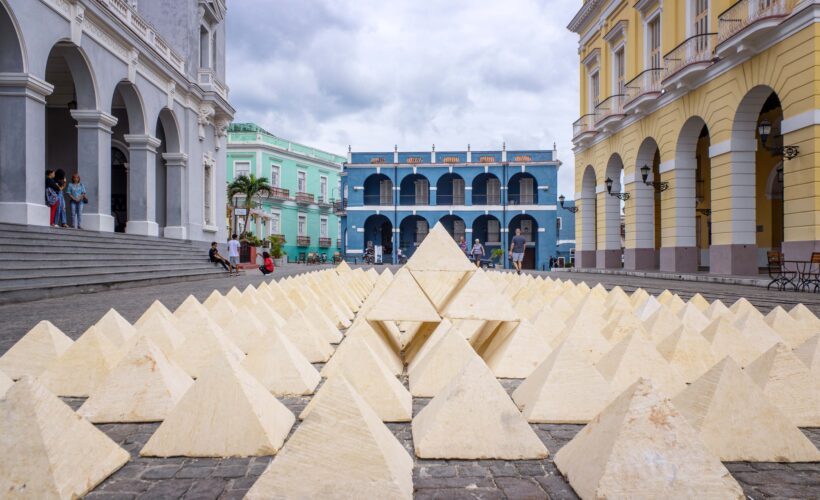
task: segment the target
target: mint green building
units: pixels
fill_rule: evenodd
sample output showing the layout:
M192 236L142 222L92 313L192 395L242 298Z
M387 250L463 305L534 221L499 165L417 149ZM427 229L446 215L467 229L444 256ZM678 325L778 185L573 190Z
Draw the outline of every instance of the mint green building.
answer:
M340 175L346 158L280 138L254 124L233 123L228 130L227 153L227 183L231 182L237 176L251 173L268 179L274 188L270 196L262 199L252 211L249 221L250 229L258 238L265 239L271 235L280 235L285 241L283 248L291 262L301 254L317 253L326 255L329 261L335 252L341 251L341 219L336 215L343 210ZM229 222L233 218L233 227L241 231L244 218L241 210L235 211L228 207ZM237 206L244 206L243 200L239 200Z

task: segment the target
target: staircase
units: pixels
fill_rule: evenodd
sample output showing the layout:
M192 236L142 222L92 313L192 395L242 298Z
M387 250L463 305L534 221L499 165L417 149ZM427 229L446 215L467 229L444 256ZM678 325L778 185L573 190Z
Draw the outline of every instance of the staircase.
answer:
M212 278L224 272L221 266L215 266L207 260L207 243L113 233L100 233L80 230L6 224L0 224L0 304L18 302L119 288L124 288L162 283Z

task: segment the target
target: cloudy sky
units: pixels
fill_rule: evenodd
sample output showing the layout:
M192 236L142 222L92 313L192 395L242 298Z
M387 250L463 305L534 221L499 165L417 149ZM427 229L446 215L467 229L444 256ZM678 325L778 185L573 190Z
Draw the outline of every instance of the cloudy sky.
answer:
M564 28L582 2L576 0L295 0L236 0L229 2L228 29L228 81L237 121L254 121L278 136L345 155L349 143L355 151L390 151L396 143L400 150L459 149L500 149L504 140L510 149L540 148L549 150L556 141L563 165L559 175L559 191L572 196L571 124L578 116L577 37Z

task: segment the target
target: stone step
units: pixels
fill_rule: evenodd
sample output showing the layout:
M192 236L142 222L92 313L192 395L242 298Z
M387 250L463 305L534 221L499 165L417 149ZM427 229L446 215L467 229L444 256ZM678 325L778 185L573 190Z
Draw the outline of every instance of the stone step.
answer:
M154 240L145 242L118 240L107 241L103 239L93 238L85 238L77 236L65 236L59 235L51 236L39 235L31 236L20 233L16 233L11 235L0 235L0 244L37 247L48 246L58 243L62 246L88 247L95 246L110 248L153 248L176 249L204 248L204 246L194 245L190 243L162 241Z
M208 270L215 268L213 264L204 260L196 263L186 261L175 263L168 263L161 261L134 263L124 261L118 264L109 266L88 266L84 267L74 266L32 269L7 269L0 273L0 288L3 284L22 279L31 280L46 278L63 278L70 279L91 276L111 276L116 278L129 276L136 273L162 271L195 270L203 269Z
M53 255L46 254L39 255L40 259L26 259L24 254L16 258L10 254L4 254L7 260L3 264L3 272L14 270L37 270L47 268L64 268L69 267L82 269L86 268L107 267L127 265L143 265L147 263L175 265L182 266L192 264L207 263L207 257L198 255L194 258L188 258L174 254L170 255L150 255L140 254L132 256L112 256L107 254L85 255L72 255L64 256L59 254Z
M29 237L35 237L39 235L62 236L79 236L89 239L95 239L108 242L129 241L139 244L147 242L162 242L192 244L203 244L200 242L192 242L189 240L183 240L168 238L143 236L124 233L117 233L101 232L86 230L79 230L71 228L63 228L39 226L27 226L12 224L0 223L0 236L13 233L22 233Z

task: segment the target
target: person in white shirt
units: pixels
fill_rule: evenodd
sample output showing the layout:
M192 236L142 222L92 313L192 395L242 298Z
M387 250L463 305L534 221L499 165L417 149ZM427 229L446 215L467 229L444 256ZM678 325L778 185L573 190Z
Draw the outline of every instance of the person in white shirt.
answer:
M237 238L237 234L233 234L231 238L228 243L228 256L231 269L236 271L237 276L239 273L238 265L239 263L239 252L240 244ZM231 270L229 270L229 274L231 274Z

